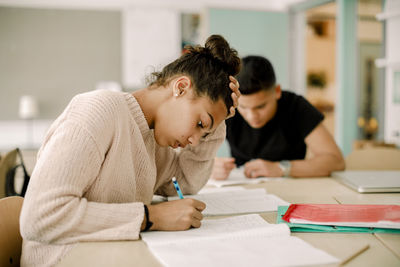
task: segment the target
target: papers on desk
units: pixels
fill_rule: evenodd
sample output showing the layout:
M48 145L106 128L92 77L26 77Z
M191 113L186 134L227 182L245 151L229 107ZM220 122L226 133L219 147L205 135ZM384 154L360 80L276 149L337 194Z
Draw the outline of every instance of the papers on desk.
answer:
M251 178L246 178L244 174L244 169L242 166L241 168L237 168L231 171L231 172L229 176L226 180L219 180L209 179L207 185L212 185L218 187L241 184L255 184L270 180L287 179L289 178L277 177L262 177L250 179Z
M291 223L302 224L327 225L341 226L362 227L379 228L400 229L400 205L358 205L336 204L292 204L281 219Z
M195 195L186 195L185 198L193 198L202 201L206 204L206 209L201 213L206 216L227 215L267 212L273 211L277 211L278 206L289 205L287 202L272 194L266 194L265 189L250 189L248 190L239 190L223 192L219 192ZM178 197L168 197L168 200L173 200L178 199Z
M290 236L289 228L283 224L269 224L258 215L252 214L213 220L203 220L200 228L185 231L163 232L154 231L141 233L142 239L163 265L176 267L185 266L197 267L212 266L227 266L231 267L242 266L285 266L306 265L325 264L338 262L338 259L321 250L315 248L299 238Z
M226 192L236 191L243 190L247 190L243 187L239 186L231 186L227 187L205 187L201 189L198 193L199 194L217 193Z

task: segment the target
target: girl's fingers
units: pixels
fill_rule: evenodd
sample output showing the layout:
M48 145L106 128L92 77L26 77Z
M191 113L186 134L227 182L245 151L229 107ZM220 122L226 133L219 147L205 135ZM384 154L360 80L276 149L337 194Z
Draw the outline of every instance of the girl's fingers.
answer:
M194 218L200 221L204 218L203 217L202 213L196 210L193 215L193 219Z
M238 96L234 93L233 92L231 96L233 101L233 106L236 108L238 105Z
M233 92L232 91L231 97L233 102L233 106L230 109L230 110L229 114L227 118L230 118L234 116L235 114L235 108L237 108L238 104L238 98L239 98L241 94L239 90L239 83L233 76L229 76L230 82L229 86Z
M231 105L229 114L226 119L233 117L235 114L235 108L232 106Z
M230 88L235 91L235 92L238 96L239 98L240 94L239 87L240 87L239 83L234 77L230 76L231 83L230 84Z
M192 222L192 227L195 228L199 228L201 226L201 222L198 220L194 219Z

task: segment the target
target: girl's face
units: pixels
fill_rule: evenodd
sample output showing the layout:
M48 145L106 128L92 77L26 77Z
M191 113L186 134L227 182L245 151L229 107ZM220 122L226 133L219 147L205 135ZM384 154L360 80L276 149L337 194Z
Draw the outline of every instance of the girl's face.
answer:
M196 97L193 91L190 80L185 75L172 82L172 86L168 89L172 91L170 96L159 108L155 117L154 126L154 133L156 141L160 146L164 147L169 146L173 148L184 147L189 144L195 146L199 143L200 139L216 129L221 122L226 118L227 110L223 100L219 100L214 104L208 96Z

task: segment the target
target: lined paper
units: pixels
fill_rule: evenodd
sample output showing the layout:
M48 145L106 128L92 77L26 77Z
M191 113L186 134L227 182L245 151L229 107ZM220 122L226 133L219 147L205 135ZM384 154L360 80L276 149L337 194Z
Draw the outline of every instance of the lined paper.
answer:
M158 231L141 233L143 241L147 243L150 249L163 265L178 267L189 266L193 267L216 266L227 266L231 267L248 266L290 266L324 264L334 263L340 260L319 249L313 247L304 241L296 237L291 237L289 228L284 224L269 224L257 214L252 214L220 219L204 220L200 228L184 231L164 232Z
M266 194L264 189L250 189L246 190L242 190L223 192L219 192L195 195L186 195L185 198L193 198L202 201L206 204L206 209L201 213L206 216L228 215L251 213L256 213L277 211L278 206L290 205L289 203L272 194ZM168 197L168 201L178 199L178 197Z

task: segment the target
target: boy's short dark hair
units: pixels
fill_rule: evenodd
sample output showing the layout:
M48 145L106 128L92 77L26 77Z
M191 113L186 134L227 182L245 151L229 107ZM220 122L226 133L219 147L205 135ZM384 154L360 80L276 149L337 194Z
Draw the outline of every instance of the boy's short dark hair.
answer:
M236 77L240 84L240 92L244 95L252 94L258 92L262 90L268 90L272 89L276 82L275 72L272 65L269 60L264 57L260 56L248 56L243 58L242 59L242 67L239 73Z

